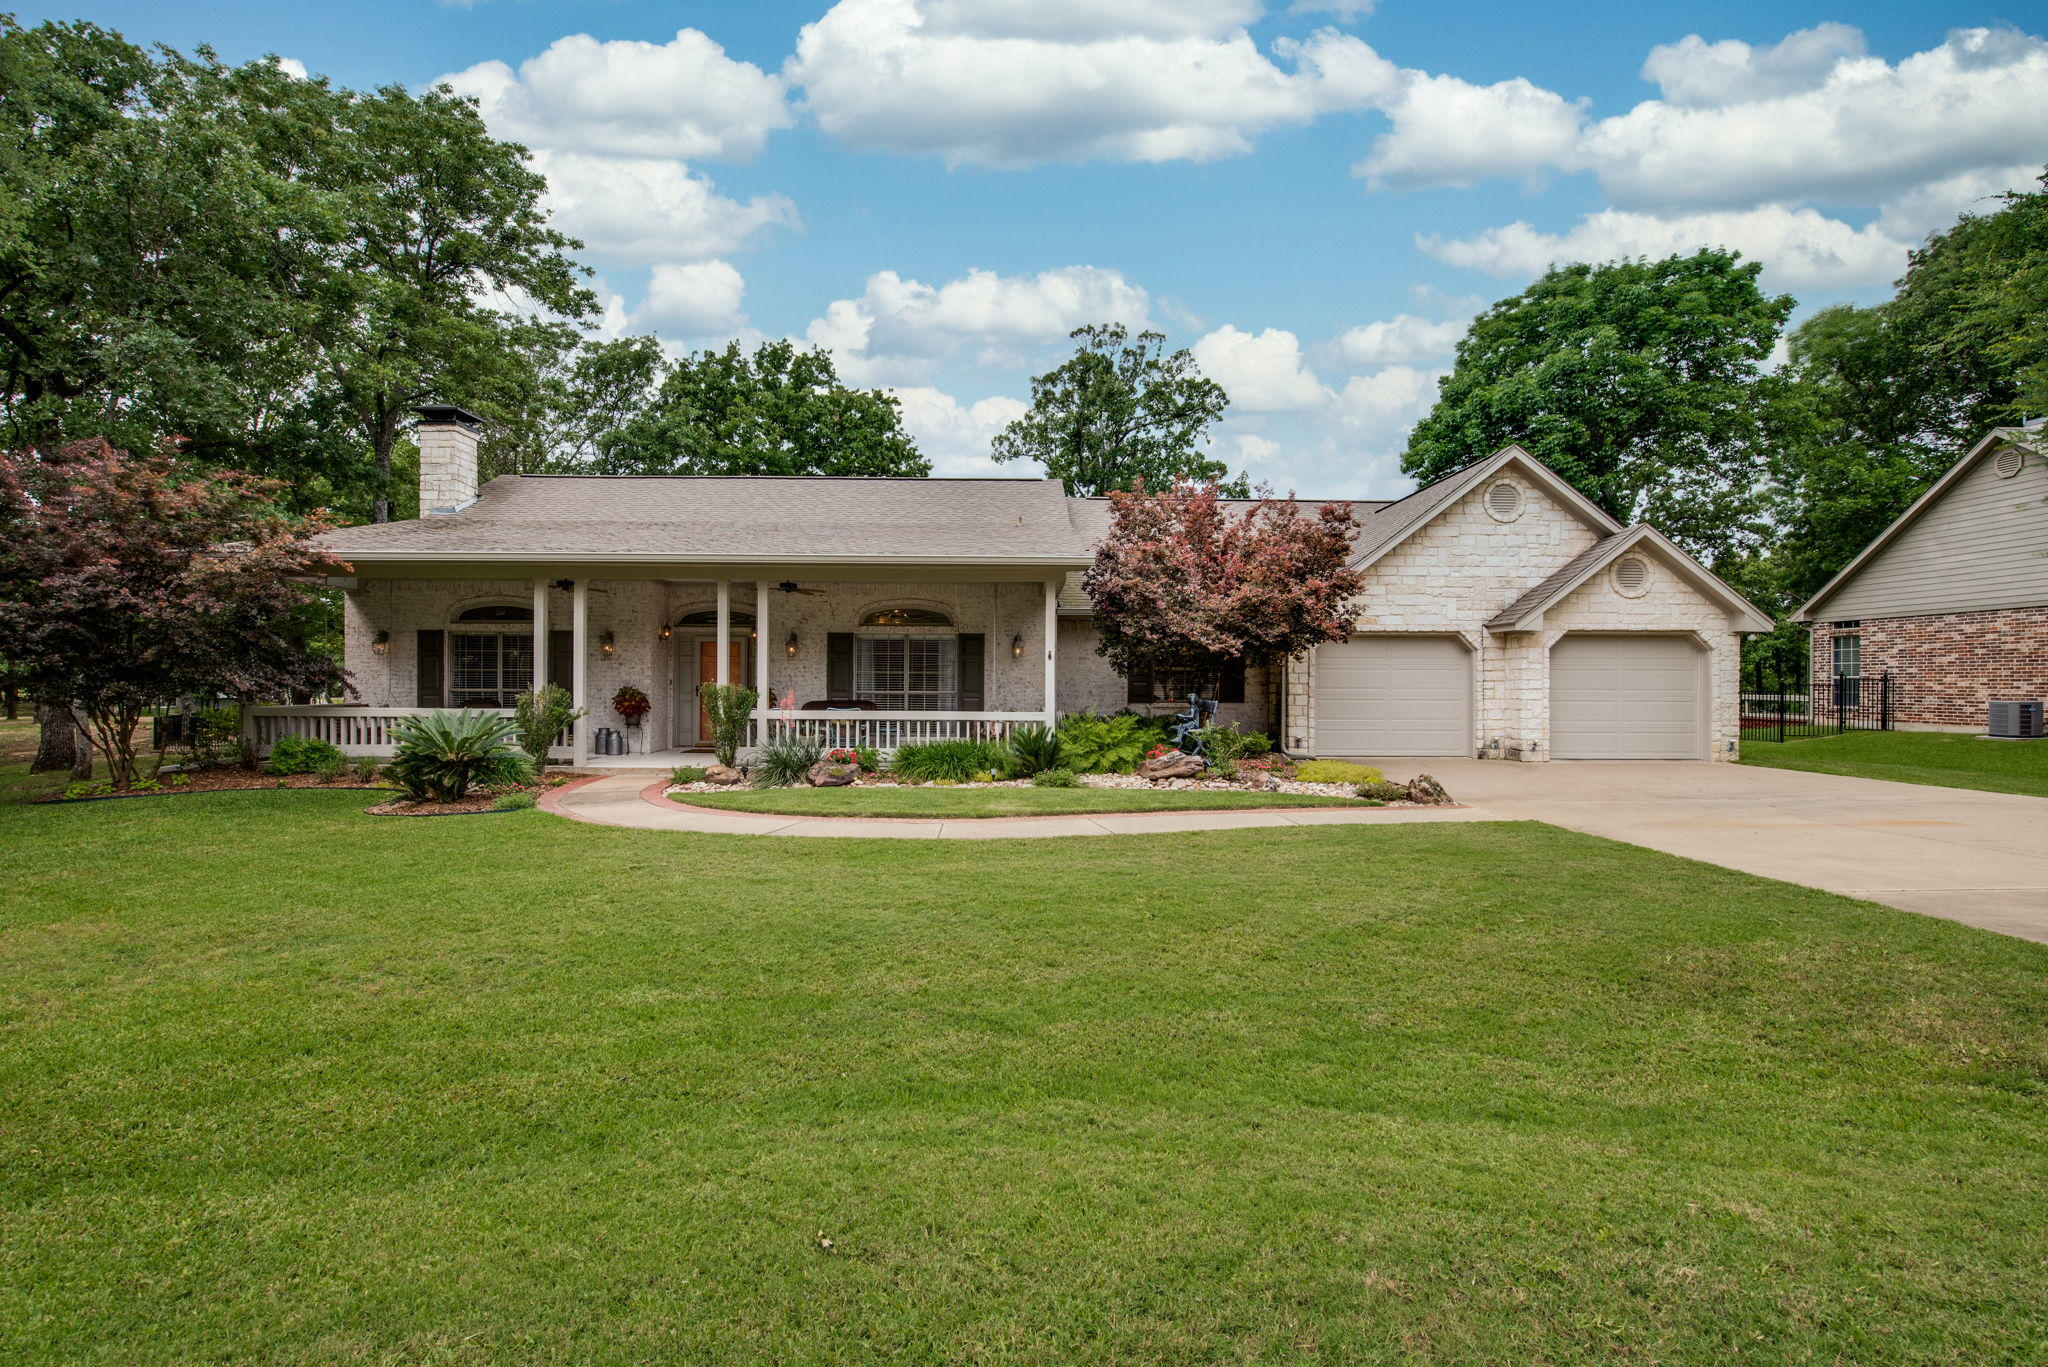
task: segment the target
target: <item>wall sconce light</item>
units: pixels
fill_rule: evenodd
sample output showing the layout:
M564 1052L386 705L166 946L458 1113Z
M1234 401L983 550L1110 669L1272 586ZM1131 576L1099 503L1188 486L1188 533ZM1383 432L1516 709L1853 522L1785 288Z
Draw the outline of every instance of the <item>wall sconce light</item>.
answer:
M660 629L659 634L659 639L663 641L669 641L672 637L672 627L668 624L664 623Z
M1021 658L1024 646L1021 634L1015 634L1011 644L1012 659Z
M600 634L599 642L601 653L608 657L615 653L615 634L608 630Z
M390 646L390 631L381 628L375 633L371 645L373 652L380 656L388 655Z
M787 636L785 647L786 657L795 658L799 652L799 638L796 632L792 631Z

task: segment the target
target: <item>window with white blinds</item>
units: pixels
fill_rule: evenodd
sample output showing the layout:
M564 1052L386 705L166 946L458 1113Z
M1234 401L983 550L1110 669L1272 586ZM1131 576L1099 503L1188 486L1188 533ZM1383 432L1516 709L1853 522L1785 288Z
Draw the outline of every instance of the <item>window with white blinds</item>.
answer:
M855 694L887 710L951 711L957 709L958 671L958 637L949 635L865 636L859 637Z
M511 707L517 695L531 689L533 677L533 639L531 633L450 633L449 701L456 707Z

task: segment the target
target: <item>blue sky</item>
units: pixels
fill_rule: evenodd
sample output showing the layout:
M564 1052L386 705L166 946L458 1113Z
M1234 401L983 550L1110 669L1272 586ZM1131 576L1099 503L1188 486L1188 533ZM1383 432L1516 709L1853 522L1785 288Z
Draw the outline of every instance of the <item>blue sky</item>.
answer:
M832 347L847 378L892 389L941 474L1028 473L986 461L988 440L1028 397L1028 377L1064 355L1069 327L1107 317L1156 327L1195 353L1234 396L1217 451L1261 480L1310 495L1387 495L1407 488L1397 458L1471 312L1518 289L1548 262L1729 245L1766 262L1766 282L1812 306L1885 297L1910 244L2048 163L2048 51L2037 15L1963 5L1635 4L1423 6L1408 0L860 0L727 4L538 0L354 0L346 5L156 1L21 8L20 18L91 18L138 41L211 46L231 61L272 53L350 86L449 80L480 99L494 130L534 147L608 300L607 331L652 331L676 348L785 335Z

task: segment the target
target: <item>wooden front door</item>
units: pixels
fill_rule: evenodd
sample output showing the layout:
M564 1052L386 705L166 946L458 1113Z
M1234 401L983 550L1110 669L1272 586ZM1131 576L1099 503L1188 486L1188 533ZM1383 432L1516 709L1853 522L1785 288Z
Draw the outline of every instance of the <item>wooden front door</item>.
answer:
M700 683L714 683L717 679L717 644L715 638L698 641L697 677ZM733 683L743 683L745 679L744 666L745 653L743 640L733 639L729 645L730 656L728 678ZM711 720L703 705L701 691L698 698L698 724L697 739L700 744L708 745L712 738Z

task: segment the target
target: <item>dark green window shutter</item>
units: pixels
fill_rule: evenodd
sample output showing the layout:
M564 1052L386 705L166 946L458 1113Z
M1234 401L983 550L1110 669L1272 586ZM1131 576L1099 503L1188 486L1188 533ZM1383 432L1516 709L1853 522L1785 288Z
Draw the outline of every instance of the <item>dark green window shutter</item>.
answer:
M548 637L547 682L568 689L573 689L574 635L572 630L550 630Z
M1136 704L1148 704L1155 701L1155 687L1152 671L1140 668L1127 675L1127 703Z
M1246 687L1246 667L1243 658L1225 661L1222 667L1217 702L1222 703L1241 703L1245 701Z
M854 696L855 670L855 636L851 633L827 633L827 693L830 700L851 700Z
M980 711L984 709L985 685L985 636L981 634L961 634L958 639L958 672L957 709L963 711Z
M445 632L437 629L417 631L416 674L416 707L441 708L446 706L445 671Z

